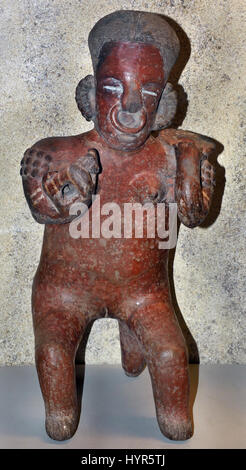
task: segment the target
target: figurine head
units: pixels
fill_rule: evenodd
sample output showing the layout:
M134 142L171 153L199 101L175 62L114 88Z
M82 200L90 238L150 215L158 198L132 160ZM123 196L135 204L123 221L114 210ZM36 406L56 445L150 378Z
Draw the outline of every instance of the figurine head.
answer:
M76 101L83 116L88 120L93 120L96 128L99 133L106 141L110 147L121 150L134 150L143 144L152 130L158 130L168 126L176 111L176 95L171 86L167 81L170 71L176 60L179 52L179 44L176 34L170 26L161 16L151 13L124 10L115 12L103 18L94 26L89 35L89 46L92 58L95 77L90 75L81 80L76 89Z

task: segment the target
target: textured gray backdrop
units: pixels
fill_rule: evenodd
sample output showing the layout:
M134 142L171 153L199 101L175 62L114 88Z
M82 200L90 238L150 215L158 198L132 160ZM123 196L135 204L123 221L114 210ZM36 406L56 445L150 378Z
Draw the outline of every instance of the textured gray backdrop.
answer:
M87 36L94 23L102 16L120 8L137 9L156 12L169 16L183 28L190 41L190 46L183 32L183 62L186 62L191 48L190 58L178 81L187 92L189 103L183 128L210 136L218 141L218 187L213 210L205 227L191 230L181 227L173 268L177 310L181 311L184 319L199 348L201 363L246 363L245 332L245 235L246 231L245 214L245 146L245 39L246 4L244 0L141 0L124 1L118 0L52 0L0 0L1 110L1 198L0 211L1 215L0 240L1 264L0 299L1 304L0 327L0 364L25 364L34 362L30 298L32 278L38 263L42 241L43 227L34 222L24 199L19 171L19 163L25 149L41 137L76 134L92 127L79 116L74 99L74 91L78 81L92 70L87 44ZM116 321L104 319L94 324L86 354L88 363L116 363L121 361ZM175 80L181 71L178 67L172 76ZM225 189L223 182L225 169Z

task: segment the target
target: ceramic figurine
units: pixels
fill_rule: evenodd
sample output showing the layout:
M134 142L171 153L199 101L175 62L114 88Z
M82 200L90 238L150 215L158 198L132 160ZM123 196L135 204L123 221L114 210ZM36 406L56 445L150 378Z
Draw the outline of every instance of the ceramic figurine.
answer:
M71 207L78 204L86 205L87 211L81 217L81 224L91 216L97 195L100 195L100 204L115 203L120 209L126 203L176 204L178 217L182 223L191 228L202 223L209 211L214 185L214 169L207 159L214 148L213 140L194 133L169 128L176 111L176 94L167 78L179 54L179 42L175 32L166 20L158 14L126 10L113 13L99 20L88 35L94 73L81 80L76 89L76 102L84 118L94 121L94 128L83 134L67 137L53 137L40 140L27 150L21 163L21 172L25 195L34 219L45 226L43 245L40 262L33 283L32 301L36 366L45 405L47 434L54 440L70 439L78 427L79 411L76 389L75 355L90 325L97 319L108 317L118 319L123 367L128 376L138 376L147 364L151 378L158 422L161 432L170 439L183 440L190 438L193 433L189 403L189 381L187 348L173 309L169 288L167 269L169 249L159 249L157 237L106 237L101 235L86 237L72 237L70 228L76 217Z

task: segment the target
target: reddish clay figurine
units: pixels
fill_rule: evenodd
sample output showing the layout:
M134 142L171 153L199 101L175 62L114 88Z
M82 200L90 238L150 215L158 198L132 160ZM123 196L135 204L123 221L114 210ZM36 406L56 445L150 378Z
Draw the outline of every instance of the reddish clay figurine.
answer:
M170 297L167 269L168 249L159 249L157 238L96 237L76 238L71 236L69 228L75 216L70 210L74 202L87 204L89 216L94 204L93 194L99 194L101 205L113 202L122 208L125 203L177 203L178 218L188 227L195 227L204 220L209 210L214 184L214 171L207 158L214 148L212 140L190 132L172 129L161 130L169 125L176 111L176 94L167 80L171 69L179 55L179 42L172 27L160 15L135 11L118 11L101 19L90 32L89 41L95 76L88 76L79 83L76 92L76 100L83 117L94 122L96 128L84 134L68 137L52 137L39 141L25 152L21 170L25 195L35 220L46 225L40 263L34 279L32 299L36 365L46 410L46 431L52 439L61 440L70 438L77 429L79 418L75 370L75 355L89 325L95 320L106 316L117 319L119 323L123 367L127 375L138 376L147 364L151 378L158 422L162 433L170 439L184 440L192 436L192 426L189 405L189 381L187 348L175 315ZM150 134L153 130L159 130L157 137Z

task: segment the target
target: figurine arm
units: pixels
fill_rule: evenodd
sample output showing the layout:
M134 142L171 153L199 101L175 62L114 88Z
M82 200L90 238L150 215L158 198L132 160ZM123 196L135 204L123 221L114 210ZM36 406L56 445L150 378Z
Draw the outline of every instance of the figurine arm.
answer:
M159 138L162 144L167 144L175 149L176 157L176 171L175 194L175 198L178 208L178 215L182 223L191 228L201 224L206 217L210 208L215 182L215 174L213 166L209 163L208 158L211 153L215 150L215 142L210 138L188 131L172 129L165 129L159 133Z
M181 221L185 225L192 228L201 224L208 214L211 203L215 182L214 167L208 162L208 153L202 153L198 147L191 142L180 142L176 148L177 167L176 176L175 194L178 207L178 214Z
M53 157L40 149L37 144L26 151L21 162L21 172L25 196L33 216L36 221L40 223L51 223L58 224L70 222L74 217L69 215L69 207L75 202L82 202L86 204L90 203L91 197L95 189L96 183L96 175L99 171L99 167L98 158L96 150L92 149L83 157L78 158L75 162L71 163L62 161Z

